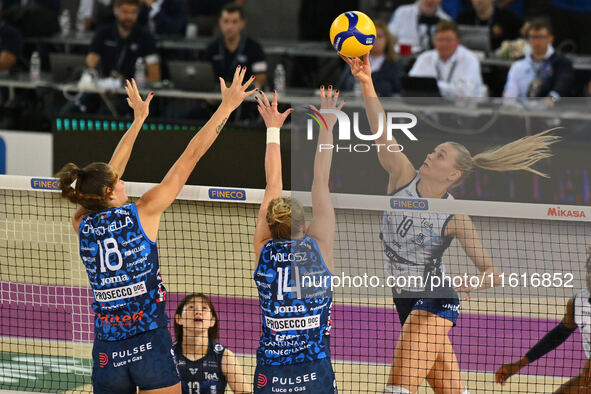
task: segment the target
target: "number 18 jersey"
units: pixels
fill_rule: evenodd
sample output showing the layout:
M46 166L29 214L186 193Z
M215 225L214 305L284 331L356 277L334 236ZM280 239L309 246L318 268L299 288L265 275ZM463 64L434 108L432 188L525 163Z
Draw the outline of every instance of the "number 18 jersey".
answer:
M331 327L330 310L332 303L331 274L323 259L316 241L307 234L304 238L293 240L271 240L263 246L254 275L254 279L257 286L263 319L261 340L257 352L257 365L287 365L317 360L330 357L329 332Z
M168 320L165 310L166 290L162 283L159 267L157 245L146 236L141 225L135 203L123 206L111 208L87 215L83 219L79 228L80 255L85 266L95 300L92 306L95 313L95 339L106 341L121 340L143 332L167 326Z

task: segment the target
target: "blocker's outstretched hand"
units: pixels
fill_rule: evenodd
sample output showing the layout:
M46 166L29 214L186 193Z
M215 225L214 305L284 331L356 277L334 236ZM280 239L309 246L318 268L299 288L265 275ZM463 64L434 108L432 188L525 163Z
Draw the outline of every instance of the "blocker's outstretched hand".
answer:
M257 109L264 120L265 124L267 128L274 127L281 128L286 119L291 113L293 109L291 107L282 113L281 114L278 110L277 94L276 90L273 94L272 104L270 103L265 93L261 91L261 98L257 96L256 99L258 103Z
M321 109L332 109L341 110L345 103L344 101L338 102L339 94L338 90L333 90L332 85L329 85L328 89L325 89L323 85L320 87ZM336 123L337 119L336 115L332 114L324 114L323 116L327 124L328 129L332 129ZM318 112L320 112L315 106L311 105L310 108Z
M222 97L222 105L226 105L230 107L233 112L247 97L257 92L258 89L247 91L246 90L255 79L254 75L243 84L243 80L246 72L246 67L238 66L235 72L232 83L228 88L225 81L222 77L219 78Z
M129 106L133 109L134 113L134 118L139 119L146 119L149 114L149 105L154 96L154 92L149 93L145 100L142 100L141 96L138 89L137 84L133 78L130 80L126 80L125 90L127 94L127 102Z

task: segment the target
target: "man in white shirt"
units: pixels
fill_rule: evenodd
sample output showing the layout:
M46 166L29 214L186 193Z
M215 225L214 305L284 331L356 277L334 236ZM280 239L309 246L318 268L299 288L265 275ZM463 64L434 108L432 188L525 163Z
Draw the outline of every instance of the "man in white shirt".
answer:
M454 22L448 21L440 21L436 28L434 43L435 49L427 51L419 56L408 75L416 77L436 77L441 95L445 97L482 97L484 92L479 60L472 52L460 44L458 28Z
M395 11L388 25L388 30L397 38L397 52L400 45L410 45L413 53L432 48L431 43L435 27L440 20L452 20L440 7L441 0L417 0L414 4L399 6Z
M548 97L549 102L555 102L562 96L570 96L574 77L572 63L569 59L555 52L552 44L554 38L549 24L543 21L532 21L528 30L528 40L532 52L524 58L512 64L508 74L503 96L507 98Z

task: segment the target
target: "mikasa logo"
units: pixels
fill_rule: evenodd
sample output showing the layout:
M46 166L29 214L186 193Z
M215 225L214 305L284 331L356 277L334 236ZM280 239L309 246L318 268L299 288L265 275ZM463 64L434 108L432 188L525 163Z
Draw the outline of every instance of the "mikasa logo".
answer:
M582 218L586 218L585 212L582 210L571 210L563 209L559 206L555 208L548 208L547 215L547 216L554 217L569 217Z

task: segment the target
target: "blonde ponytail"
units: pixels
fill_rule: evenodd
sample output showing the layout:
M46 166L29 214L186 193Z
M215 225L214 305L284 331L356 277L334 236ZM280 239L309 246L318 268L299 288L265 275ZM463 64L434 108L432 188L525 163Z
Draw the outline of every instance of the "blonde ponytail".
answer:
M462 176L453 186L460 185L475 167L499 172L525 170L543 177L549 177L548 175L532 167L536 163L541 160L552 156L551 145L561 140L560 136L549 134L557 128L553 128L531 136L524 137L499 147L489 149L472 157L467 149L461 144L454 142L447 142L451 145L458 151L458 157L456 161L456 168L462 171Z

